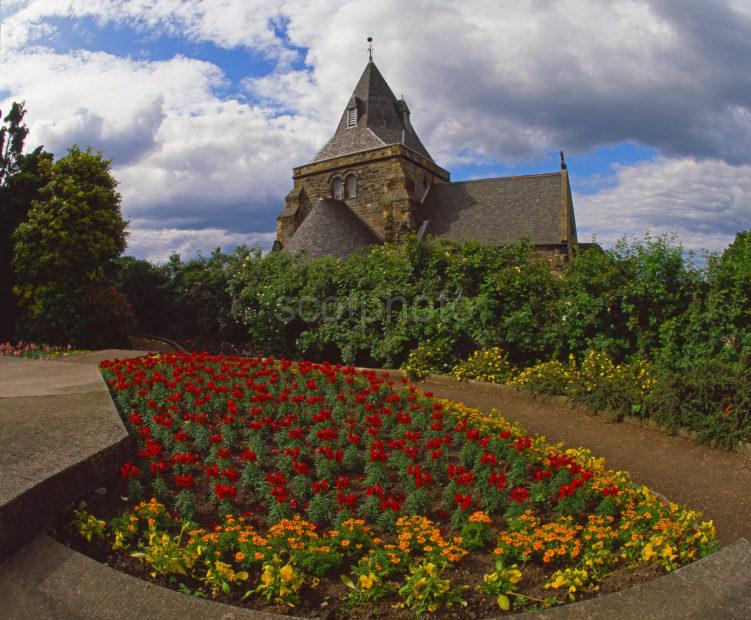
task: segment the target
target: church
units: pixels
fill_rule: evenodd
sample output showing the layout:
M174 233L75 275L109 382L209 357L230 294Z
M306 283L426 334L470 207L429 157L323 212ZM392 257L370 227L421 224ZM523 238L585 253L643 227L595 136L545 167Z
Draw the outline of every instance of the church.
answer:
M329 255L345 257L363 247L387 242L396 243L407 234L429 235L459 242L467 239L493 245L514 245L524 238L531 240L537 254L550 260L554 268L559 268L570 257L577 238L573 204L567 169L561 152L561 170L547 173L452 182L449 173L435 162L417 135L410 119L410 110L405 100L396 98L371 57L342 114L334 134L309 163L293 169L293 188L286 197L284 208L277 219L277 247L313 258Z

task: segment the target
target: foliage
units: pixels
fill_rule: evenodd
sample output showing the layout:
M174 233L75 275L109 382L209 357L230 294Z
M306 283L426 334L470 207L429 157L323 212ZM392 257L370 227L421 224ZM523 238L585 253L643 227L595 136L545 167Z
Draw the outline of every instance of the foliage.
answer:
M651 369L647 363L641 360L636 360L630 363L615 364L605 353L589 351L575 371L570 371L566 392L572 399L585 405L595 411L608 411L617 417L640 412L645 398L651 393L654 382Z
M518 569L518 565L514 564L509 567L505 567L502 558L496 561L494 572L484 575L481 587L484 592L496 596L496 600L499 607L504 611L508 611L512 605L508 595L513 595L517 588L517 584L522 580L522 572Z
M722 447L730 447L738 442L751 440L751 359L745 363L732 364L716 359L699 359L692 365L680 371L662 370L657 374L654 387L645 403L645 413L657 422L674 431L685 428L695 431L702 440L715 442Z
M99 346L122 338L129 325L129 308L111 287L113 260L125 250L125 222L120 215L120 197L116 190L116 182L110 173L110 163L99 153L72 147L67 155L53 164L49 164L49 179L40 192L39 199L33 202L27 218L14 232L13 264L17 279L14 290L25 313L21 331L38 340L57 343L62 339L87 346Z
M408 577L400 588L399 593L404 599L400 606L411 609L419 616L426 612L433 612L442 606L450 607L455 604L466 606L466 601L462 598L461 593L467 586L452 587L450 580L441 576L446 566L429 561L424 561L410 568Z
M495 247L469 242L458 244L438 239L407 237L399 247L388 244L365 250L341 260L331 257L309 260L283 252L241 248L226 256L216 251L209 257L185 262L174 256L166 265L151 268L131 262L120 282L136 307L142 331L165 333L180 339L193 335L198 343L231 340L254 351L300 359L339 361L366 366L403 367L414 378L456 367L461 377L484 377L500 383L508 369L510 383L546 394L569 394L591 408L612 410L618 417L626 413L645 415L642 399L645 394L633 374L689 368L698 360L716 359L737 368L751 349L751 233L744 231L723 254L708 256L706 268L695 268L681 246L671 237L624 238L610 251L594 247L576 253L560 275L552 273L547 262L536 258L528 241L513 247ZM573 384L565 374L582 370L570 362L601 354L607 357L615 374L606 371L594 387ZM502 350L503 362L490 352ZM521 368L519 376L511 376L511 368ZM500 373L489 367L497 363Z
M451 357L451 350L443 342L433 343L429 340L410 352L402 368L408 378L421 380L426 378L432 372L446 371L450 366L446 359Z
M458 380L466 380L470 379L500 384L506 383L513 373L513 368L508 362L506 354L497 346L486 350L474 352L465 360L454 366L450 373Z
M32 201L38 199L40 190L48 180L48 173L52 158L52 154L45 152L42 146L25 155L23 149L28 130L24 122L26 112L23 104L13 103L10 112L6 115L0 128L0 339L11 338L14 334L14 328L17 318L17 301L12 291L16 279L12 264L12 237L19 224L26 220Z
M547 395L565 395L572 380L577 374L575 359L572 354L567 365L555 360L541 363L525 368L508 380L507 384L515 387L529 390L536 393Z

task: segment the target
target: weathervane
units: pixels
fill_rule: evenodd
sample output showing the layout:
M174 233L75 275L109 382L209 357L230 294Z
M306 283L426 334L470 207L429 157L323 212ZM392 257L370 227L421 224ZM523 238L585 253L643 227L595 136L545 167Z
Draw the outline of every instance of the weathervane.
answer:
M368 47L369 58L369 62L373 62L373 47L372 43L373 39L372 35L367 37Z

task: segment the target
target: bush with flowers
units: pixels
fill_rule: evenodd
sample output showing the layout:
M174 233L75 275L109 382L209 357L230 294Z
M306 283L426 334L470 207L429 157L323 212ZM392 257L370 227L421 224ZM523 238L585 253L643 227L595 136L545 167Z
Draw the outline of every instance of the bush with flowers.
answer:
M101 369L137 445L136 460L122 465L121 476L133 495L123 513L107 520L80 511L74 523L84 537L106 542L113 553L134 557L154 579L172 578L208 596L253 606L264 600L287 607L304 607L323 587L351 605L354 616L362 606L401 607L401 613L437 612L450 605L488 602L515 609L560 603L596 592L613 570L636 571L647 565L666 572L714 550L714 527L687 508L663 505L648 489L631 484L627 473L611 471L587 452L549 444L492 412L487 414L422 393L405 380L394 382L388 375L336 365L291 362L266 358L240 358L193 354L174 354L104 362ZM489 573L476 567L496 565Z
M478 351L453 368L452 374L459 380L473 379L495 383L501 383L545 395L565 395L595 411L608 411L618 417L627 414L640 414L655 385L652 368L643 360L617 364L604 352L588 351L579 364L572 354L566 363L555 360L544 362L516 371L508 364L500 349L496 348L484 351Z
M514 369L508 361L507 356L501 348L496 346L489 349L475 351L465 360L457 364L452 368L451 373L457 380L463 380L470 379L500 384L506 383L514 373Z
M416 348L409 352L407 358L402 367L408 378L415 380L421 380L426 378L430 374L435 372L444 373L449 371L452 367L451 362L453 355L452 349L447 343L440 341L432 341L428 339Z

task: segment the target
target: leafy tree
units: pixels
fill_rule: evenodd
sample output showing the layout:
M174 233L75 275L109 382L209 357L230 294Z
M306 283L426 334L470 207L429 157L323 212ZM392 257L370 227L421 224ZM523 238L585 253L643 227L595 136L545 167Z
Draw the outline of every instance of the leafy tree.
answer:
M24 122L26 111L23 103L13 102L11 110L3 120L6 125L0 126L0 183L4 183L6 177L18 171L19 167L19 160L22 155L24 144L29 131Z
M45 152L41 146L29 154L23 154L23 149L28 130L23 122L26 112L22 104L14 103L8 115L3 119L4 124L0 129L0 339L7 340L12 336L17 314L16 299L12 291L15 275L11 265L12 257L12 235L20 223L26 220L32 201L38 198L40 189L48 180L49 165L52 160L52 154Z
M120 212L120 196L116 189L117 183L110 173L110 161L103 159L101 153L72 146L65 157L49 165L49 180L41 190L39 199L32 202L27 221L19 225L14 234L14 250L13 263L17 276L15 290L25 314L22 329L27 337L52 343L72 342L83 346L96 346L122 338L130 325L130 310L125 300L114 291L112 284L115 260L126 248L126 223Z

